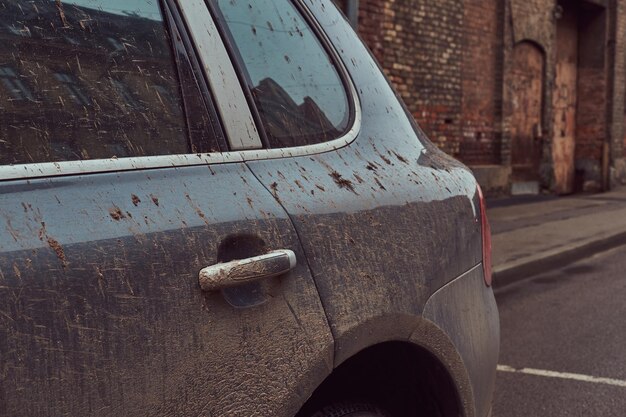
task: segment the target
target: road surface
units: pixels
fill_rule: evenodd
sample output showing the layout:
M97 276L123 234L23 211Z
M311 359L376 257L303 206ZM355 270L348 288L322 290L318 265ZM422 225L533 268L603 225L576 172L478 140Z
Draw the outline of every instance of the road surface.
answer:
M620 247L571 265L533 277L497 291L496 296L500 310L501 326L501 350L493 412L493 417L545 417L578 416L626 417L626 247Z

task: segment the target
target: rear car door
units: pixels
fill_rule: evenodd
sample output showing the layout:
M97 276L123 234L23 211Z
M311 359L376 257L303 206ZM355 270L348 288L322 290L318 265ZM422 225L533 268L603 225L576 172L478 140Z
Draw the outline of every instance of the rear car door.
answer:
M184 22L194 14L206 23L209 11L198 2L188 1L182 14L174 2L81 0L59 2L6 0L0 21L0 213L0 416L114 415L180 415L247 416L292 415L332 368L333 340L294 227L277 201L235 153L222 151L255 148L248 130L251 117L238 89L224 90L204 79L204 70L237 79L222 44L214 41L209 55L196 56ZM250 258L278 249L292 250L298 263L288 272L259 281L202 291L197 274L205 267L232 260ZM214 110L211 90L219 107Z

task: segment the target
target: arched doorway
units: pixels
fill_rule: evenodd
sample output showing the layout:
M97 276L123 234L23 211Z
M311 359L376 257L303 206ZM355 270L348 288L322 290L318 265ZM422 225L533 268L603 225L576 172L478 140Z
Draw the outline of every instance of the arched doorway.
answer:
M513 63L511 67L509 89L510 111L509 126L511 137L511 152L512 178L513 182L539 182L539 172L542 156L543 140L542 136L543 88L545 58L542 50L534 43L525 41L517 44L513 51Z

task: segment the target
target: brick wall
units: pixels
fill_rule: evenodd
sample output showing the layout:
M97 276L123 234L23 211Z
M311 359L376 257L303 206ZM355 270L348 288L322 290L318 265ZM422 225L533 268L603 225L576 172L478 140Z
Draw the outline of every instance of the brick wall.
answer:
M392 21L394 16L387 16L384 2L377 0L360 0L359 5L359 17L358 30L361 36L368 46L378 61L382 63L384 59L384 54L385 46L384 41L383 26L387 20Z
M511 81L515 46L522 42L530 42L540 49L544 57L541 135L543 139L539 179L544 187L551 189L555 186L552 140L554 136L553 85L555 81L556 43L556 28L559 17L559 6L579 8L580 63L578 73L575 166L579 182L590 185L587 189L599 188L603 179L602 164L606 157L604 143L610 143L610 157L612 177L626 178L626 130L624 126L626 111L626 0L360 0L359 31L422 128L440 148L469 165L511 165L512 119L511 95L507 87ZM605 13L605 18L598 20L596 13Z
M612 168L610 185L626 184L626 129L625 125L626 113L626 2L613 0L610 5L610 11L612 19L611 30L609 34L609 44L613 47L611 64L612 68L611 85L612 92L609 104L611 133L611 164Z
M576 152L575 157L579 189L594 191L602 188L602 170L603 148L608 131L607 102L608 97L607 86L608 81L607 72L607 53L606 49L607 15L606 10L597 10L591 9L581 13L579 24L579 50L578 91L579 97L577 113Z
M466 163L471 165L500 164L500 114L498 110L501 105L502 83L502 49L501 14L503 13L502 2L491 0L465 0L464 5L464 23L462 77L462 108L460 157Z
M626 1L611 0L609 8L609 16L607 50L608 72L607 77L609 85L609 90L607 102L607 109L609 128L609 136L611 144L611 159L623 158L624 154L624 126L626 87L626 49Z
M501 43L501 2L497 0L440 0L436 2L426 0L400 1L360 0L359 31L418 122L434 143L448 153L471 165L500 163L499 106L501 102Z
M418 122L434 143L451 155L460 156L462 94L461 72L463 57L463 3L455 0L382 1L362 0L360 8L359 31Z

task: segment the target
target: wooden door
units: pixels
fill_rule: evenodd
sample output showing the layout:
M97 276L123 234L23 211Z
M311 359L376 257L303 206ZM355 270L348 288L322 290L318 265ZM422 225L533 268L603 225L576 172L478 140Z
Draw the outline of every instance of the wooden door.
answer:
M553 97L554 123L554 133L552 145L552 152L555 181L555 191L560 194L565 194L573 192L574 184L574 162L576 127L577 80L578 41L577 14L572 9L565 9L562 17L557 24L557 55L555 81Z
M511 80L508 86L511 107L510 128L512 139L511 145L513 176L513 181L537 181L539 177L539 168L542 156L542 142L541 138L543 90L544 57L542 52L535 44L528 42L521 42L514 49L513 67L511 73Z

